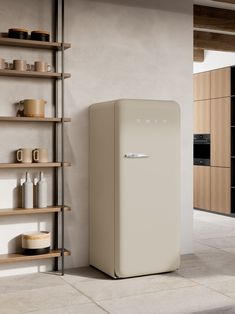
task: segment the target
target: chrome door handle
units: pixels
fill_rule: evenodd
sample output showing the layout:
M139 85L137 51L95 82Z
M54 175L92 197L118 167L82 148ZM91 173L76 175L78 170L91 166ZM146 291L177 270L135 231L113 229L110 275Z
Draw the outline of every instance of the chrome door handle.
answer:
M137 153L127 153L129 154L125 154L124 157L125 158L149 158L150 156L145 154Z

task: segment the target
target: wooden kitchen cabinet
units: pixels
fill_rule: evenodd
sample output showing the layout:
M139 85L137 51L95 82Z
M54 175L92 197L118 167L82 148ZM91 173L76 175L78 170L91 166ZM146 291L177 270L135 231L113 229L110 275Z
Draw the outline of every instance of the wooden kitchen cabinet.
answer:
M194 104L194 113L193 111L194 120L193 133L196 134L210 134L210 119L211 115L210 112L211 108L210 104L210 100L204 100L202 101L195 101Z
M194 74L194 101L210 99L211 97L211 83L210 85L211 78L210 80L211 75L209 71L207 72L206 72Z
M211 172L210 167L206 166L195 166L193 167L194 187L193 202L194 208L197 208L209 210L211 209Z
M229 97L225 98L211 99L211 166L220 167L230 167L231 161L230 157L231 155L231 132L230 128L231 118L231 112L230 108L231 104L231 99Z
M230 168L215 167L211 167L211 210L214 211L226 214L230 214L231 210L230 199Z
M211 98L218 98L227 97L231 96L231 68L229 67L225 67L227 68L218 69L211 71Z

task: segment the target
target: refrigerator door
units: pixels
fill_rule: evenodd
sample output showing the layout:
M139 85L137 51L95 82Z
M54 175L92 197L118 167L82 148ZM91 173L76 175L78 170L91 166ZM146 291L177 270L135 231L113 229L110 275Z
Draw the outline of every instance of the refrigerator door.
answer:
M115 103L115 196L115 273L117 277L126 277L171 271L177 269L179 265L180 204L180 113L178 103L167 101L125 100L120 100Z

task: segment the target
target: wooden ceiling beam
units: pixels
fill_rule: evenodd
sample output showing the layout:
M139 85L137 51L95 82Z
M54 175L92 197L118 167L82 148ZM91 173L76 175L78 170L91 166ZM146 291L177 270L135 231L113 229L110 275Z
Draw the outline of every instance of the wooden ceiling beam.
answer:
M204 51L205 50L201 49L194 48L194 54L193 56L194 62L204 62Z
M207 50L224 51L231 52L235 52L235 35L222 34L216 33L198 31L194 31L194 48L204 49Z
M229 32L235 32L235 10L229 10L211 7L198 5L194 5L194 27L196 28L200 28L216 30L224 31Z
M212 1L224 3L235 4L235 0L214 0Z

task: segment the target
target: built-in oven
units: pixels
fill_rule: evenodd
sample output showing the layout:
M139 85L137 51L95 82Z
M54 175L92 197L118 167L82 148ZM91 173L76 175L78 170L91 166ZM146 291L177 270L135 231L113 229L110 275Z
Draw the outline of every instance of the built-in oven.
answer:
M210 164L210 134L194 134L194 165L198 165L209 166Z

